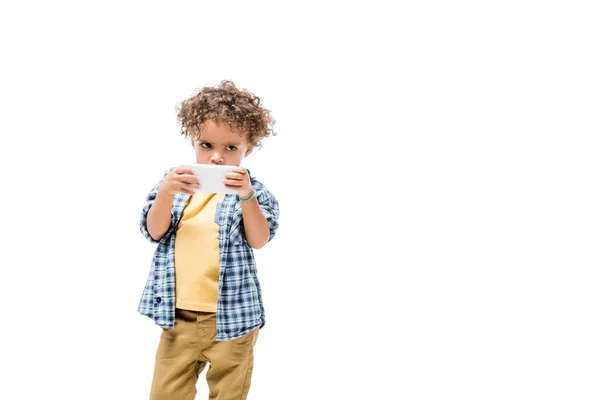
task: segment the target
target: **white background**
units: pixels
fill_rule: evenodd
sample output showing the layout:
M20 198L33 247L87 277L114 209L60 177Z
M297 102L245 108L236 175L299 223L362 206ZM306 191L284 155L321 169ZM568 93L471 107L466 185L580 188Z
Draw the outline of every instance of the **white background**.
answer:
M166 167L193 160L193 149L179 136L174 107L201 86L228 79L260 96L277 121L277 135L243 162L277 197L281 207L280 230L274 241L256 253L268 320L259 338L250 399L600 399L599 244L600 16L593 1L519 1L303 2L3 2L0 7L1 185L1 399L147 399L160 329L136 311L154 249L138 231L138 217L146 195ZM198 384L198 399L208 398L203 373Z

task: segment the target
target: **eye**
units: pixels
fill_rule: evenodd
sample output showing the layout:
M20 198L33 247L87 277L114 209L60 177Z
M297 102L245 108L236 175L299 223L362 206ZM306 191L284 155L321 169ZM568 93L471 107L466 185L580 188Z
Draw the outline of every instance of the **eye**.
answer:
M207 149L211 147L210 143L202 142L201 141L200 145L202 148L206 148Z
M237 147L233 145L228 145L227 148L228 151L233 151L237 150Z

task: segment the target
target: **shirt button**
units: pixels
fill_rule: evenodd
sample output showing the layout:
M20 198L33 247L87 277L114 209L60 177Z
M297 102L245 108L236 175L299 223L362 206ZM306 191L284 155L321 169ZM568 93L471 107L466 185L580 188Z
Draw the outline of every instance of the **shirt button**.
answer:
M160 303L161 302L161 298L159 297L157 297L156 300L157 303Z

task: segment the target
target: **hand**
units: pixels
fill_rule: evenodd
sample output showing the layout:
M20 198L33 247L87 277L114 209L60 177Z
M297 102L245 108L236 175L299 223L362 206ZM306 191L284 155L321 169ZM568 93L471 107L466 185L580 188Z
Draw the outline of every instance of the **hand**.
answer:
M160 185L159 190L168 195L173 196L178 193L193 195L196 190L200 188L198 178L193 173L192 168L179 167L169 173Z
M240 198L245 199L250 197L253 193L253 189L250 182L249 175L246 169L241 167L235 167L232 172L226 174L225 177L224 184L226 188L235 190Z

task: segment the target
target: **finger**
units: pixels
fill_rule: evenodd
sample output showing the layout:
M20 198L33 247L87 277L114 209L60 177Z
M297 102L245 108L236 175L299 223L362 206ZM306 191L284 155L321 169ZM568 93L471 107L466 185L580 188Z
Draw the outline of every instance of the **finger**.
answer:
M200 189L200 185L199 184L189 183L191 184L187 184L181 185L180 190L185 193L189 194L193 194Z
M175 169L175 173L178 174L193 174L191 167L179 167Z
M177 191L181 191L182 192L185 190L196 190L200 188L200 186L198 182L176 182L174 186Z
M191 195L195 194L195 192L193 190L183 187L178 190L179 194L180 193Z
M247 174L247 170L245 168L241 167L235 167L231 170L234 172L239 173L243 175Z
M175 178L181 182L199 182L199 180L197 176L192 174L180 174Z
M229 173L225 175L226 180L227 179L238 180L242 180L244 179L244 175L237 173Z
M200 187L200 185L196 183L186 183L183 187L187 189L199 189Z
M177 186L182 187L195 187L200 185L200 183L197 179L193 181L186 181L182 180L182 181L176 183Z
M224 182L224 183L225 186L229 186L239 188L243 187L244 186L240 183Z
M241 187L242 186L242 182L241 181L233 180L227 180L227 179L223 181L224 185L227 186Z

